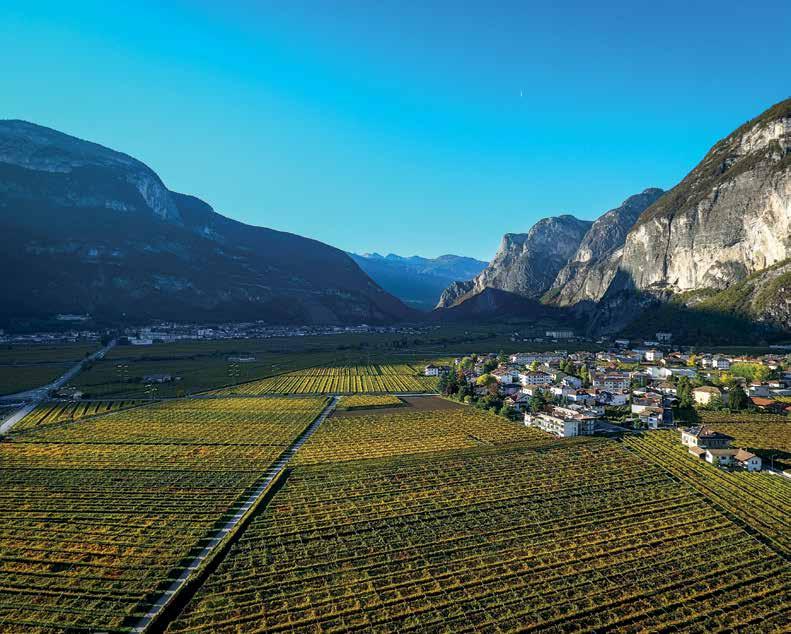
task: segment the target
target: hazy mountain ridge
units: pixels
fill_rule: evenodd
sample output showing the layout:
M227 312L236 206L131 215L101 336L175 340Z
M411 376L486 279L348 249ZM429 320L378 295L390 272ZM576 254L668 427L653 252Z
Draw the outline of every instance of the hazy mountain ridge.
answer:
M412 307L427 311L433 309L444 289L454 281L470 279L479 273L488 263L472 258L448 254L433 258L426 258L418 256L405 257L394 254L383 256L377 253L363 254L350 253L350 255L364 271L382 287Z
M88 312L103 318L133 320L160 318L179 320L223 319L234 320L260 319L280 323L384 323L415 317L413 312L375 284L345 253L320 242L284 232L249 226L217 214L209 205L193 197L169 191L151 169L127 155L34 124L18 121L0 121L0 202L3 251L0 258L4 270L16 273L3 278L3 296L15 298L0 310L2 320L40 318L60 312Z

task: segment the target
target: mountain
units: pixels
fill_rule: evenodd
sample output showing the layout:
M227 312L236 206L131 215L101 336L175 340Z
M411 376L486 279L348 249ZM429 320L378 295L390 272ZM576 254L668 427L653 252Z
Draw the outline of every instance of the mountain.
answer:
M246 225L220 215L200 199L170 191L150 168L130 156L28 122L0 120L0 266L5 273L0 284L5 301L0 309L0 321L6 323L46 320L56 313L89 313L101 321L138 321L158 318L183 321L259 319L275 323L333 324L389 322L414 318L416 314L373 282L345 253L323 243L288 233Z
M761 287L774 288L772 275L757 275L791 257L791 98L769 109L714 145L699 164L675 187L645 211L627 236L613 281L600 295L591 296L610 317L601 323L611 331L638 317L646 306L672 298L698 310L736 310L758 322L784 327L782 312L763 312L769 306ZM762 299L755 304L727 301L737 285ZM712 296L724 292L726 300L701 302L700 296ZM621 306L616 312L611 306Z
M546 304L569 310L576 317L586 317L590 333L672 330L690 334L693 338L714 341L718 330L732 338L745 334L761 336L791 329L791 111L791 98L775 105L713 146L700 163L675 187L667 193L653 187L631 197L587 227L576 224L557 224L568 216L540 220L527 235L507 235L494 261L474 280L449 286L439 303L440 309L461 305L490 287L530 298L539 297ZM525 308L511 302L507 309L518 313ZM490 305L493 301L479 301L480 306ZM506 302L499 301L499 310L506 308ZM546 282L554 269L554 279ZM480 314L480 307L469 312Z
M600 297L609 285L617 269L626 236L644 210L654 203L665 192L658 188L649 188L638 194L629 197L618 207L608 211L594 221L582 240L576 252L559 272L550 289L544 296L545 302L560 306L576 305L596 297Z
M559 272L576 252L582 240L592 223L569 215L541 219L525 234L506 234L503 238L499 249L491 263L471 281L452 285L445 290L438 304L437 308L449 308L465 301L489 288L505 291L525 298L538 299L550 288Z
M429 311L436 305L443 290L457 280L467 280L474 277L486 267L487 263L472 258L454 255L443 255L433 259L416 256L404 257L393 254L385 256L375 253L361 255L349 253L353 260L375 281L383 288L414 308Z

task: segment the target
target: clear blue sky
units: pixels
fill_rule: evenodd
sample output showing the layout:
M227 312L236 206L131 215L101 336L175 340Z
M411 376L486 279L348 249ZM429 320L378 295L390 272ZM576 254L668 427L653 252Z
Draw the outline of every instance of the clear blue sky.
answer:
M230 217L319 239L344 249L434 256L448 252L490 259L503 233L525 231L540 217L567 212L590 219L646 186L673 187L715 141L791 92L791 10L786 2L530 2L380 1L204 1L108 3L5 0L0 6L0 45L3 51L0 117L28 119L127 152L150 165L171 189L197 195Z

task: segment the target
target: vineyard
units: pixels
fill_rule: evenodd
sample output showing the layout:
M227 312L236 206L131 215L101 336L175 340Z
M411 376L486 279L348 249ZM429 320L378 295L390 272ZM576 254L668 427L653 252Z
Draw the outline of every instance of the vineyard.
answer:
M39 405L19 423L14 428L15 432L46 425L77 420L85 417L103 414L144 404L147 401L133 400L114 400L110 401L65 402L52 402Z
M404 402L396 396L390 395L356 394L342 398L339 409L348 410L398 407L404 405Z
M438 454L298 467L289 475L284 487L254 520L168 631L173 632L338 632L356 630L384 632L577 631L778 631L787 625L790 572L783 557L722 513L694 488L671 477L667 471L608 441L590 439L538 449L518 446L474 448Z
M678 434L673 432L651 432L638 437L626 437L623 443L639 455L665 469L674 476L686 482L712 502L748 525L787 556L791 553L791 533L788 528L788 519L791 515L791 480L766 474L752 474L741 471L729 473L689 455L687 450L679 441Z
M124 631L147 610L152 600L182 563L260 480L262 473L324 407L324 398L292 399L228 399L175 401L110 413L63 426L33 428L0 444L0 632Z
M339 393L343 394L360 393L422 393L435 391L439 380L435 377L427 377L422 375L419 369L407 364L389 365L356 365L336 367L314 367L227 388L217 393L226 394L260 395L265 394L318 394Z
M406 411L398 410L350 416L335 416L328 419L301 449L295 460L296 464L309 464L319 462L337 462L457 449L486 445L521 442L536 446L554 444L557 439L544 433L504 419L488 412L468 407L430 411Z

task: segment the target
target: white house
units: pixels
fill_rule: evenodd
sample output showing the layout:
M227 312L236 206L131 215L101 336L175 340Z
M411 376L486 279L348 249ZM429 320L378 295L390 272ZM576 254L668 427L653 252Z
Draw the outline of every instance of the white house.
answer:
M555 408L552 414L543 413L535 414L526 413L524 417L525 425L535 427L559 437L569 437L592 434L596 418L592 417L564 408Z
M759 471L762 469L762 459L754 454L743 449L739 449L733 457L736 464L750 472Z
M663 352L659 350L655 349L650 349L645 352L644 357L646 361L654 362L661 360L664 356Z
M630 342L628 339L615 339L614 341L615 345L619 347L624 348L628 347Z
M705 406L711 404L716 398L723 399L722 392L719 388L711 386L703 386L692 389L692 394L694 401L698 404Z
M730 448L717 449L715 448L706 448L704 459L711 464L716 465L729 465L733 463L733 460L737 450Z
M593 387L611 392L627 390L630 388L631 381L629 375L625 373L609 373L605 374L595 374L592 378Z
M681 441L683 445L690 447L711 448L720 449L729 448L734 439L730 436L713 430L705 426L694 426L696 427L685 428L681 430Z
M549 331L546 331L546 337L552 339L566 339L574 337L574 332L571 330L553 330Z
M673 336L671 332L657 332L655 335L657 341L661 343L671 342Z
M541 371L529 371L518 373L518 381L524 386L528 386L547 385L552 383L552 376L548 373Z

